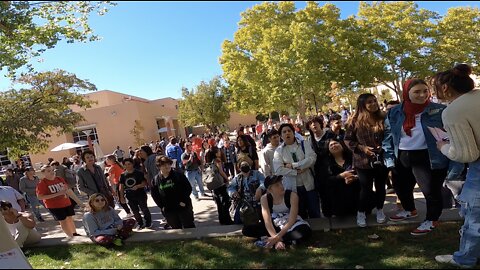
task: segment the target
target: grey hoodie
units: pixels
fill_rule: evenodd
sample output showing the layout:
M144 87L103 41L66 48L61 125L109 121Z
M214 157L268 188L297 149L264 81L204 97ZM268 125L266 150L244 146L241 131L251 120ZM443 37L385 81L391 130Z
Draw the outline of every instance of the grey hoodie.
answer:
M261 168L260 170L263 174L266 177L270 175L273 175L273 160L275 151L277 147L273 147L269 142L262 151L261 154L261 162L260 166Z

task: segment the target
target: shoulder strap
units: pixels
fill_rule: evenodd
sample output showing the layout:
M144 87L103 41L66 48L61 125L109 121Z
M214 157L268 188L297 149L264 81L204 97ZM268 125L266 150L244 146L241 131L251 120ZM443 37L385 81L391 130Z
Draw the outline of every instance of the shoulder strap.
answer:
M305 150L304 141L301 141L301 147L304 154L305 154Z
M270 213L272 213L273 209L273 196L269 193L267 193L267 198L268 206L270 210Z
M284 199L285 204L288 209L292 208L291 207L290 201L291 193L293 191L289 190L285 190Z

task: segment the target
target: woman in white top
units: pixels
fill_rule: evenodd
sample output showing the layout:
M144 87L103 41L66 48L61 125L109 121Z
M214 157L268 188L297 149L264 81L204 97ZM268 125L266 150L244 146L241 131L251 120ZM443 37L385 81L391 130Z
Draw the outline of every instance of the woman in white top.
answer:
M309 141L300 142L294 137L295 131L293 125L286 123L280 126L279 132L284 142L275 150L273 161L273 174L283 176L283 184L285 189L294 191L298 194L299 200L299 213L302 218L320 218L320 204L318 192L316 191L313 170L317 156L312 147Z
M410 233L414 235L423 235L429 233L436 227L443 208L441 188L446 176L449 160L436 148L436 140L429 128L443 128L441 115L446 106L429 101L431 96L429 87L423 79L410 79L405 82L403 88L403 102L390 110L385 120L385 131L382 145L386 162L386 166L392 170L398 180L393 183L395 190L404 210L390 217L390 221L398 221L413 218L417 216L413 193L414 188L417 182L426 200L427 208L425 220L421 225Z
M31 214L24 212L19 212L14 208L13 208L11 203L6 201L0 201L0 206L2 215L6 222L12 236L15 240L21 249L25 245L31 245L36 243L40 241L41 237L35 228L36 224Z
M442 114L443 123L448 135L449 141L439 141L437 144L442 153L450 159L462 163L470 163L464 186L458 199L462 206L460 212L465 219L464 224L460 231L461 237L459 250L452 255L440 255L435 258L438 262L448 263L463 267L474 267L480 257L480 142L480 91L474 89L475 85L473 80L469 76L472 71L471 67L465 64L459 64L452 69L438 73L433 78L433 83L438 98L450 102Z
M245 226L242 231L243 235L250 237L255 237L261 239L254 243L262 247L280 249L285 249L285 244L291 245L304 240L310 236L312 231L308 223L301 218L298 214L299 208L299 198L295 192L287 190L283 187L281 175L266 176L264 184L268 192L261 197L262 214L264 222L255 225Z

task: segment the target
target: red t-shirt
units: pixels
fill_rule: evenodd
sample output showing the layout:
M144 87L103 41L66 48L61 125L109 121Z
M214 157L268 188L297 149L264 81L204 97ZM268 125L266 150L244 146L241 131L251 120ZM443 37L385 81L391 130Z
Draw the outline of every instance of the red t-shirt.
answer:
M56 176L54 180L42 179L38 184L36 190L37 195L49 195L57 193L62 190L69 186L64 179ZM43 200L46 208L56 209L57 208L64 208L70 206L71 202L67 194L64 196L59 196L49 199Z
M113 177L113 182L112 184L118 185L119 183L120 178L121 174L125 171L119 165L115 164L114 164L110 166L108 173L112 175Z

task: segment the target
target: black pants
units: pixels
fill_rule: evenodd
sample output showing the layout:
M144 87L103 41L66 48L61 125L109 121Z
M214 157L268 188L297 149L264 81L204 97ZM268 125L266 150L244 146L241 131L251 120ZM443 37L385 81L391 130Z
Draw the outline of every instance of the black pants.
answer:
M360 191L360 195L358 211L361 212L370 212L372 203L378 209L382 209L384 205L386 194L385 186L388 173L388 169L383 165L378 167L370 169L361 169L357 168L357 171L361 187ZM373 184L375 184L375 192L373 192Z
M442 186L447 174L447 169L432 170L428 150L415 150L405 151L399 150L399 158L396 159L394 172L396 175L396 181L394 181L394 187L403 207L407 211L416 210L414 201L413 190L417 182L426 200L427 207L426 220L437 222L442 212Z
M182 208L169 211L168 210L164 212L164 214L168 224L173 228L171 229L176 229L195 228L193 208L191 204L189 205L187 204L186 206Z
M233 224L233 222L230 215L229 210L231 203L230 198L227 191L227 187L228 186L224 185L214 190L213 191L213 197L215 202L217 206L218 215L219 219L219 223L222 225L229 225Z
M233 176L231 177L235 176L235 167L233 163L224 163L224 171L227 175L228 176Z
M141 209L145 219L145 225L149 227L152 223L152 217L147 205L147 197L145 193L145 196L139 197L135 196L129 197L131 196L127 196L128 200L128 204L130 207L134 215L135 219L139 225L144 225L142 217L140 214L139 209Z
M286 233L283 237L283 242L290 244L292 240L299 241L304 240L310 236L312 232L311 228L307 224L303 224L296 227L291 231ZM264 223L260 223L255 225L245 226L242 230L242 235L249 237L260 238L263 236L270 236L266 228ZM281 228L274 226L276 232L280 232Z

